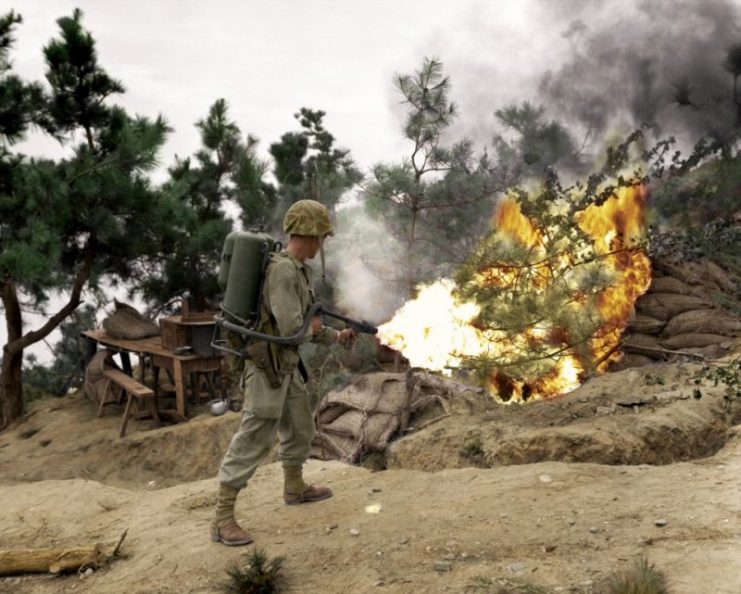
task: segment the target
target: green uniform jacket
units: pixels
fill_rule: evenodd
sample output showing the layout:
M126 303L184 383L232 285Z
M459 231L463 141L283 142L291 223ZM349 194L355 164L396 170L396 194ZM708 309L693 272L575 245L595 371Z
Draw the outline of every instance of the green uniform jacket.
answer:
M306 313L315 300L312 288L313 270L285 251L272 255L267 268L263 292L264 307L271 317L268 327L264 327L263 331L282 336L290 336L295 334L303 324ZM287 392L291 384L291 377L296 371L299 360L298 346L283 346L271 345L276 365L276 370L283 380L280 388L271 388L263 374L254 369L252 364L248 364L245 370L245 379L249 376L251 381L244 382L245 394L245 407L256 416L264 418L280 418ZM324 326L318 335L312 335L310 326L301 342L313 341L328 344L336 341L338 332L331 328Z

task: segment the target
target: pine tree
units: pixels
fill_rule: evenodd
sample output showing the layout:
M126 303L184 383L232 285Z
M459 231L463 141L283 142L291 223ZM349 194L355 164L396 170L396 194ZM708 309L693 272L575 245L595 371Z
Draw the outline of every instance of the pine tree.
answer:
M0 82L3 151L0 155L0 292L8 333L0 371L0 428L23 413L22 365L24 349L48 336L79 306L83 290L96 290L104 279L108 282L130 279L144 259L158 257L161 237L166 234L175 212L167 198L153 189L145 173L152 168L169 129L162 118L130 117L123 109L109 104L109 98L124 91L122 84L109 76L98 63L94 39L82 26L82 13L76 9L72 16L58 19L59 35L44 47L48 92L44 94L40 85L23 83L8 73L7 51L12 42L12 27L20 20L11 13L0 21L0 44L3 69ZM23 137L30 124L38 124L69 148L67 156L57 161L29 158L7 149ZM46 322L31 331L24 328L22 312L30 308L48 315ZM52 294L64 302L56 312L45 311Z
M410 155L399 163L377 164L372 171L372 178L365 188L366 207L372 214L383 216L388 227L406 245L399 264L404 272L399 280L405 287L407 293L413 294L417 283L448 273L461 262L486 229L496 187L487 154L474 158L471 142L465 139L446 147L443 137L457 115L457 108L449 98L450 81L443 73L442 63L435 59L425 59L420 69L413 74L396 74L395 84L408 108L403 134L410 143Z
M360 181L362 177L351 156L349 149L335 147L335 137L324 128L323 120L326 115L325 111L302 108L294 116L301 126L301 130L297 132L288 132L282 135L280 141L270 145L269 151L274 161L274 174L277 181L276 191L278 199L273 219L273 228L279 228L283 216L288 207L297 200L308 198L319 201L332 210L344 193Z
M188 295L192 307L201 311L207 310L210 303L220 290L215 278L225 237L232 229L233 223L223 208L229 202L238 204L242 210L242 219L247 227L257 224L268 216L274 204L274 191L262 181L264 166L257 158L255 153L256 139L249 137L243 141L238 125L229 119L227 102L219 98L210 108L206 118L197 122L202 145L193 158L177 159L175 165L169 169L169 178L163 189L177 205L172 233L163 239L166 246L162 259L149 268L137 286L147 300L154 305L162 306L175 297Z

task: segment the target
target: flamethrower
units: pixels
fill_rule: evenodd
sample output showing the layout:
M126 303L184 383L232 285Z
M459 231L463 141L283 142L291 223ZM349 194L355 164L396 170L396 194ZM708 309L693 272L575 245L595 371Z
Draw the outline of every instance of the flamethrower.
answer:
M266 341L281 346L296 346L302 342L313 317L318 316L327 316L341 321L356 332L374 335L378 333L378 328L363 320L356 320L326 309L321 303L315 303L309 309L302 325L293 335L284 337L261 333L249 327L250 323L225 310L226 315L237 320L240 324L227 320L223 313L215 318L216 326L236 333L248 339ZM214 340L211 345L217 349L243 358L244 354L224 346L223 341Z

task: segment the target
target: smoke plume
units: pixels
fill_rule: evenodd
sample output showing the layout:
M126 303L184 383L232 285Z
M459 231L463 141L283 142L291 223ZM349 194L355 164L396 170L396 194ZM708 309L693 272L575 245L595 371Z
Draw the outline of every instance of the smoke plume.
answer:
M402 290L395 290L393 280L397 275L398 265L394 257L402 252L397 241L379 221L371 219L360 204L339 209L337 213L336 234L327 241L327 274L333 280L336 292L335 301L340 309L353 317L362 318L374 323L386 321L404 301Z

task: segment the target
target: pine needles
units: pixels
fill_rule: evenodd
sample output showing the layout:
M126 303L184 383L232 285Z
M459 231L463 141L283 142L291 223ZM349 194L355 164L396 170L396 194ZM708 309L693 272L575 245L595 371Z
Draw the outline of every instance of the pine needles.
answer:
M274 594L279 592L280 572L285 557L281 556L270 559L264 550L256 549L245 555L242 562L236 560L226 569L231 581L226 584L226 591L235 594Z

